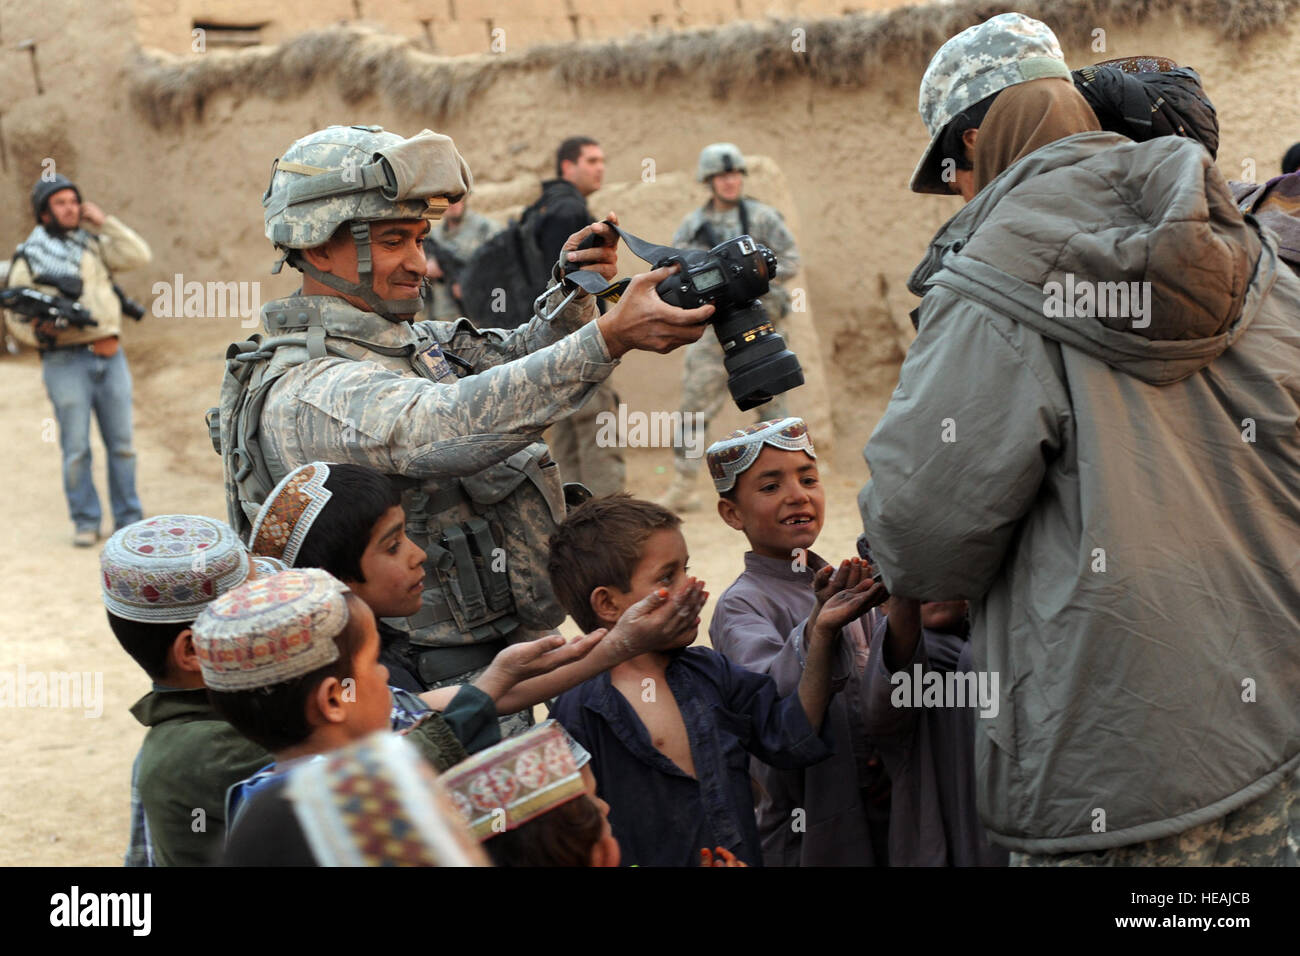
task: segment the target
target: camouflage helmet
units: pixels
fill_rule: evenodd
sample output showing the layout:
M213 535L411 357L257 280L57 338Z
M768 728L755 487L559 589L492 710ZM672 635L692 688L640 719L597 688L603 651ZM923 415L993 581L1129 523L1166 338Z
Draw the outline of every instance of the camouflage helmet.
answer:
M409 139L375 126L332 126L297 140L273 165L271 178L263 198L266 237L286 254L274 271L284 262L336 291L362 299L377 313L395 322L420 309L420 298L389 300L380 298L373 290L373 263L370 246L370 223L385 220L439 219L449 204L466 196L472 187L472 174L450 138L425 129ZM354 282L317 269L299 251L323 245L345 224L349 225L357 250L358 279Z
M426 129L409 140L378 126L332 126L296 140L273 165L271 178L263 198L266 237L281 249L307 249L323 244L346 222L403 219L438 219L446 206L467 194L472 186L472 175L450 138Z
M747 172L744 156L735 144L722 142L711 144L703 148L699 156L697 178L699 182L706 182L713 176L721 173L733 171Z
M1056 36L1046 24L1019 13L1004 13L965 30L948 40L933 57L922 78L918 108L932 139L911 177L910 188L913 192L949 194L950 190L941 175L940 143L945 127L958 114L986 98L1008 87L1032 80L1054 77L1072 81L1071 75Z

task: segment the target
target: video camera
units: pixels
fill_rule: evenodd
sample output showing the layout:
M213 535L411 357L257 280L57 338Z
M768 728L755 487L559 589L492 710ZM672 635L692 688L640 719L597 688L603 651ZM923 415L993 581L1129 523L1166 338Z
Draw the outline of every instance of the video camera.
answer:
M99 325L82 304L62 296L55 296L27 287L18 287L0 291L0 306L30 320L51 320L55 328L61 330L71 327L79 329Z

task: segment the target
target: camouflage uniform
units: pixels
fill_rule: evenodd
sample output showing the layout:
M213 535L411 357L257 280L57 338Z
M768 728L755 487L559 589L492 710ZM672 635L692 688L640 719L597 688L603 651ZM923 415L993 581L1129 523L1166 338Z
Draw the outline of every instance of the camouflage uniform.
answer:
M1191 866L1300 866L1300 773L1291 773L1261 798L1219 819L1165 838L1098 851L1057 854L1029 854L1013 852L1010 861L1012 866L1140 866L1144 867Z
M451 220L441 219L432 229L432 236L459 257L466 264L476 249L504 227L486 216L468 208L460 222L453 230ZM432 285L433 304L424 312L424 317L440 320L454 320L462 315L447 283L437 282Z
M402 489L408 536L427 553L423 607L414 617L386 622L407 634L418 651L418 676L428 687L471 680L505 641L528 640L552 631L564 620L546 571L546 541L565 511L557 468L539 439L545 429L580 405L615 367L594 318L594 299L575 301L550 323L536 318L516 330L479 330L468 320L406 322L396 316L419 307L416 300L382 301L371 287L368 224L383 219L427 218L437 198L465 194L469 175L449 139L426 132L407 141L375 127L333 127L300 140L279 160L266 196L268 235L301 271L337 287L349 281L324 275L296 254L347 223L358 245L359 276L349 294L365 297L375 311L362 310L336 295L292 296L266 303L261 314L268 338L232 346L218 415L231 523L245 529L272 484L296 467L314 460L362 464L394 477ZM385 171L376 159L380 149L391 149L399 176L397 200L379 199ZM503 733L518 731L532 718L525 713L503 722Z
M723 363L723 350L711 325L699 340L687 346L683 375L682 422L696 422L707 433L708 423L728 401L727 372ZM759 243L771 249L778 259L777 280L793 275L799 269L799 258L794 239L777 210L756 200L744 199L749 225L749 234ZM710 226L720 242L743 234L738 207L722 212L715 211L707 204L688 215L673 236L672 245L678 248L712 249L700 230L706 223ZM789 293L775 282L769 292L760 300L778 333L784 334L782 318L790 311ZM674 465L680 480L694 483L703 463L703 458L687 458L686 447L704 447L705 441L694 443L685 435L682 444L674 449ZM783 418L788 414L783 394L752 410L758 421ZM699 413L703 419L687 418L687 413Z

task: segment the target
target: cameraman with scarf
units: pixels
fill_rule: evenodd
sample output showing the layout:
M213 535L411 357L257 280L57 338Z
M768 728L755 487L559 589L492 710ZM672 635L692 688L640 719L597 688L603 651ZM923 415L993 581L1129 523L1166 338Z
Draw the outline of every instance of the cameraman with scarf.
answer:
M25 287L78 302L97 324L59 328L51 319L22 320L11 312L6 319L12 337L41 351L43 379L58 421L63 462L64 489L74 527L74 546L92 547L100 537L101 506L91 472L90 419L93 409L108 456L109 496L116 529L140 520L142 511L135 487L135 454L132 447L132 380L118 339L124 306L114 285L112 270L126 270L150 263L152 254L145 240L114 217L105 215L95 204L83 201L77 186L61 174L37 182L30 198L37 225L15 254L7 283L10 288Z

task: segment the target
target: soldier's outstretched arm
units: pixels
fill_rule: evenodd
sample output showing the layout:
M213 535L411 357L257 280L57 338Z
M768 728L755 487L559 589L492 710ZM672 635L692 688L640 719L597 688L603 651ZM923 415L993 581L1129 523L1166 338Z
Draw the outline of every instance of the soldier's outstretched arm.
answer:
M608 377L622 355L633 348L664 353L700 338L714 306L684 311L661 301L654 288L677 267L670 267L634 277L619 303L610 312L549 347L448 384L401 375L373 363L330 358L291 369L272 386L262 417L263 439L278 460L317 460L361 463L387 473L413 477L468 476L499 462L537 440L548 426L578 409L597 385Z
M262 434L278 456L368 464L383 472L419 478L470 475L499 462L537 440L548 426L576 410L598 384L606 379L616 364L596 323L591 323L563 340L517 360L447 384L395 373L374 363L329 358L290 370L272 387L262 418Z
M499 365L553 344L595 318L597 314L594 298L583 292L551 322L535 317L517 329L477 329L472 322L463 319L456 322L429 322L420 324L448 351L452 352L478 370ZM617 234L605 223L593 223L570 236L563 246L561 256L573 253L583 268L596 272L609 282L617 273ZM578 245L593 234L603 236L610 244L579 250ZM568 289L557 289L546 302L547 310L553 309L567 295ZM552 281L560 281L558 263L552 274ZM608 218L617 224L617 215L611 211Z

